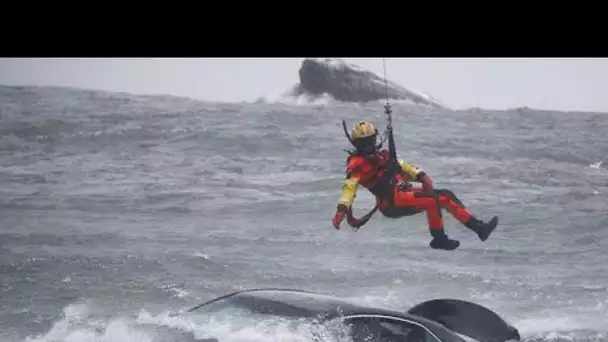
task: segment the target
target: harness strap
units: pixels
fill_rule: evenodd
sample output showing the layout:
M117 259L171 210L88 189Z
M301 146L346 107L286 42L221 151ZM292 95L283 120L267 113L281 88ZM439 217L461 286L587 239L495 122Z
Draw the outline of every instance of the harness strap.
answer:
M349 225L356 231L369 221L369 220L378 209L380 204L380 200L379 197L385 197L388 199L390 207L394 204L393 191L396 184L395 174L402 171L396 156L396 151L392 127L392 121L390 104L385 105L385 112L388 116L387 134L388 138L388 149L389 155L387 169L383 176L378 179L375 186L370 190L376 197L376 204L373 209L361 218L359 220L352 215L352 209L349 209L347 216ZM350 141L352 142L351 138L348 134L344 120L343 121L343 127Z
M376 203L372 210L362 217L358 219L353 216L352 209L349 208L347 215L347 219L348 223L353 229L355 232L361 227L366 224L369 220L379 208L380 201L377 197L376 199Z

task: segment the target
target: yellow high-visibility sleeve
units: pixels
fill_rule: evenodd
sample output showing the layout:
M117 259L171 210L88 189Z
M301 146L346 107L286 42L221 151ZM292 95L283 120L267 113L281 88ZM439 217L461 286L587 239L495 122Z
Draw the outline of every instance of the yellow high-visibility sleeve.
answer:
M359 184L359 179L355 177L350 177L345 179L343 183L342 190L342 194L339 200L339 204L342 204L350 208L356 197Z
M404 172L408 177L410 182L411 181L417 181L418 174L423 171L421 169L413 166L409 164L403 160L398 160L399 164Z

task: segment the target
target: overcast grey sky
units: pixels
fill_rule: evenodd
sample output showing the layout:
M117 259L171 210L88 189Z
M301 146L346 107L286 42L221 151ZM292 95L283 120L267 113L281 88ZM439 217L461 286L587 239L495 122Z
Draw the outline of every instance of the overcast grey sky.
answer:
M453 108L477 107L503 109L523 106L567 110L608 111L608 59L430 59L387 59L388 78L413 91L426 92ZM229 101L253 100L260 96L279 93L289 88L298 81L298 69L303 58L285 59L36 59L6 59L0 59L0 84L57 85L136 93L171 94L208 100ZM352 62L382 75L382 58L367 59L345 58L347 62Z

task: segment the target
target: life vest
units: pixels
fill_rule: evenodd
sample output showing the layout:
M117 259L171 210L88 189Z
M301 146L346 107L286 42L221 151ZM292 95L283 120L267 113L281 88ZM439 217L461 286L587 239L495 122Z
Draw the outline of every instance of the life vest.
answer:
M400 172L395 172L391 178L388 172L389 155L388 150L384 149L375 155L369 156L364 156L356 154L350 155L347 159L348 170L360 175L359 184L369 190L375 196L380 199L392 201L394 188L397 183L408 183Z

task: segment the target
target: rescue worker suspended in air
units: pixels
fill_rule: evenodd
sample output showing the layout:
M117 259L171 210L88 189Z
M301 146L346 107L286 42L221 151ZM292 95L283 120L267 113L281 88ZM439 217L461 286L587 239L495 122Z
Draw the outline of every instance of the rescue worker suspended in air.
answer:
M343 183L342 192L332 223L335 229L340 229L341 222L347 217L349 224L355 228L362 226L377 209L387 218L399 218L426 212L427 220L431 236L430 247L434 249L453 250L459 247L460 242L449 238L445 232L442 211L444 209L465 226L477 234L481 241L485 241L497 225L498 217L494 216L489 222L485 223L477 219L449 189L434 189L431 177L421 169L411 165L403 160L398 160L399 167L395 167L396 173L387 173L389 162L389 151L381 148L381 144L377 145L378 131L371 122L359 121L353 128L349 138L355 149L348 157L346 161L346 177ZM352 217L352 205L360 185L369 190L376 198L376 206L366 217L359 220ZM416 186L411 182L419 182L423 186Z

